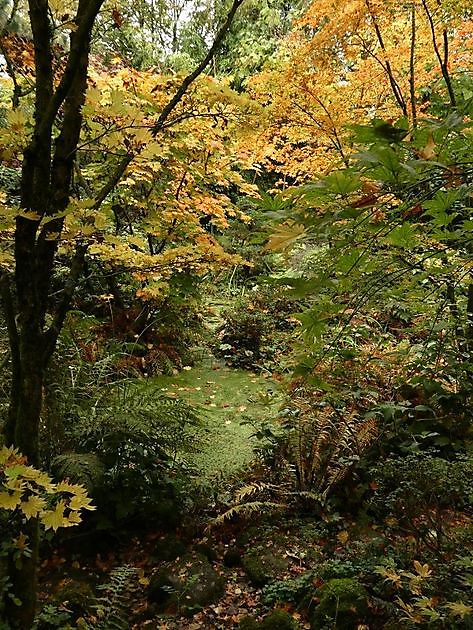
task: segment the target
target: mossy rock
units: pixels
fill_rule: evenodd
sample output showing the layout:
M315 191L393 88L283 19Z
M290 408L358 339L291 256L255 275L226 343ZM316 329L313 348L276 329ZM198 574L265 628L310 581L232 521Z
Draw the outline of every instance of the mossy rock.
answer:
M300 627L295 621L290 614L280 609L276 609L267 616L266 616L261 625L261 630L296 630Z
M272 580L276 578L279 573L287 569L288 563L286 559L279 556L269 550L252 550L243 555L242 561L242 565L249 579L254 586L260 587L265 585Z
M58 590L54 596L53 603L58 605L62 604L72 613L74 617L80 617L88 614L96 602L96 597L94 589L90 583L83 580L79 581L72 581L66 584Z
M356 627L357 623L365 621L368 611L368 595L364 587L355 578L336 578L328 581L316 591L315 595L319 602L311 617L311 630L318 630L328 623L336 623L337 630L350 630Z
M238 630L261 630L262 624L258 622L256 618L252 616L246 616L239 621Z
M193 546L193 550L198 553L204 556L211 562L215 562L218 558L218 554L216 550L209 544L203 543L198 543Z
M224 593L224 580L214 569L206 557L200 554L192 554L188 553L162 567L153 575L149 584L147 596L149 601L158 605L162 610L183 613L193 613L218 600Z
M153 560L159 562L169 562L187 553L187 547L179 537L173 534L168 534L157 540L152 555Z
M241 566L242 562L242 550L236 547L228 548L225 553L223 558L223 562L226 567L231 568Z
M260 528L257 526L249 526L238 536L237 541L237 545L243 546L255 541L259 537L260 533Z

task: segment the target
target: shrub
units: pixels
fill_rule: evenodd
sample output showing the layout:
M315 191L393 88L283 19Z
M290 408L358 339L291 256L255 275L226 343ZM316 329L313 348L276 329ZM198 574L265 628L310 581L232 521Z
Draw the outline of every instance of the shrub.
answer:
M299 627L295 620L291 616L290 614L280 609L276 609L268 615L264 619L261 626L262 630L295 630Z
M376 491L371 503L379 515L393 515L398 524L408 528L415 538L434 551L440 551L449 542L446 536L449 522L448 516L450 511L471 507L473 500L473 457L462 457L450 461L431 455L419 454L393 459L388 459L371 470L376 487Z
M247 305L242 304L234 309L225 311L224 314L225 322L219 332L220 344L216 349L216 353L226 359L232 366L253 369L263 357L263 354L267 352L267 343L273 327L270 318L263 313L256 311L248 311Z
M217 331L219 338L219 344L215 349L216 354L225 358L227 362L236 367L251 369L258 367L264 367L270 370L275 366L284 367L285 355L289 353L290 331L294 328L296 319L291 318L291 314L301 306L288 296L286 290L273 287L262 287L223 313L224 323Z
M290 603L297 604L301 602L307 594L311 587L314 579L314 573L310 570L297 577L275 581L265 586L262 593L264 603L268 605L282 603Z
M279 440L281 453L295 472L296 489L301 492L312 492L323 502L337 484L343 481L364 452L377 437L377 425L374 419L361 419L346 409L340 409L320 399L318 393L302 382L293 384L287 403L280 412L281 423L285 432L283 438Z

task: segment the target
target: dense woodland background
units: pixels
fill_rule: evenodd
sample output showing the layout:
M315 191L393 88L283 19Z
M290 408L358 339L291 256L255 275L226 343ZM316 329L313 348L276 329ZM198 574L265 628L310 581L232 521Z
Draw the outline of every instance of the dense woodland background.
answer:
M470 0L297 0L134 0L2 0L0 7L0 561L0 629L125 628L279 630L318 629L473 628L473 461L472 457L473 325L472 209L473 205L473 8Z

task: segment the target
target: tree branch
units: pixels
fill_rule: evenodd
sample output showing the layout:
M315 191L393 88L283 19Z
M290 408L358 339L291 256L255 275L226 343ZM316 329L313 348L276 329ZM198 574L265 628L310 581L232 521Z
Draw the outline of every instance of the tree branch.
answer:
M11 292L10 279L5 272L0 278L0 300L7 327L12 365L12 379L10 389L10 406L7 419L4 428L4 433L6 444L10 446L14 442L16 415L21 374L20 349L20 344L18 331L16 323L14 306Z
M44 111L38 131L40 135L47 132L51 129L59 109L66 98L73 83L80 64L84 46L88 47L92 28L97 15L104 1L105 0L80 0L76 16L74 21L77 26L76 30L71 32L71 47L66 66L58 86L49 101Z
M386 71L391 88L396 101L402 110L404 116L408 116L407 106L400 87L394 76L394 74L389 60L386 55L386 49L380 28L375 16L373 13L369 4L369 0L365 0L365 4L372 20L378 42L382 50L386 57L383 67Z
M239 7L243 4L244 0L233 0L232 6L223 25L218 32L213 43L206 56L193 72L184 79L181 85L162 111L155 125L150 128L153 136L155 136L164 128L168 118L183 97L189 87L208 65L220 47L230 27L236 12ZM134 154L128 154L122 158L115 170L95 198L95 202L91 209L97 210L101 205L105 199L112 191L118 183L129 165L134 158Z
M233 0L232 6L223 25L218 32L212 45L207 54L200 64L196 67L194 71L185 78L175 94L163 109L157 121L152 130L154 136L163 128L164 124L169 116L181 100L189 87L195 80L205 69L211 61L222 44L231 25L236 12L245 0Z
M456 99L451 80L448 68L448 36L445 28L443 31L443 38L444 52L443 59L439 47L435 31L435 26L432 14L429 9L426 0L422 0L422 4L429 22L432 38L433 47L439 63L442 75L444 79L452 106L456 107Z
M51 355L54 351L58 337L62 328L73 297L84 268L85 257L88 247L86 244L79 244L71 263L69 276L65 283L62 293L62 299L58 307L54 318L49 328L44 334L43 357L43 365L46 365Z
M415 57L416 35L416 7L413 1L411 9L411 31L410 54L410 70L409 75L410 97L411 105L412 125L415 129L417 125L417 114L415 94Z
M132 154L128 154L123 157L106 183L95 197L95 201L92 207L93 210L98 210L105 199L113 190L120 180L126 170L126 169L133 159L134 155Z

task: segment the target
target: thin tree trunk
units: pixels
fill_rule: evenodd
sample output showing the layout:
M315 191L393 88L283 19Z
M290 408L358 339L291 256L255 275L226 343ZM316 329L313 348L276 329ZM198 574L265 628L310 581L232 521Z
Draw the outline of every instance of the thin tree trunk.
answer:
M6 598L6 617L9 623L9 627L16 630L27 630L31 628L34 620L37 602L37 588L38 584L37 573L39 541L39 525L37 519L30 519L27 523L21 526L22 533L26 536L29 549L31 553L30 557L23 556L19 564L17 560L9 559L8 566L8 572L10 580L12 584L12 595L20 601L21 605L15 604L13 598Z

